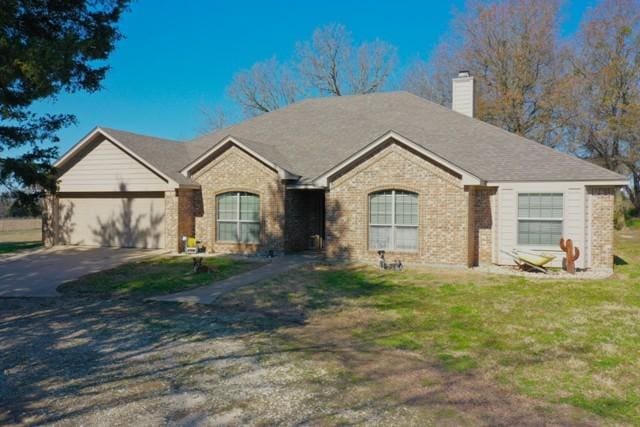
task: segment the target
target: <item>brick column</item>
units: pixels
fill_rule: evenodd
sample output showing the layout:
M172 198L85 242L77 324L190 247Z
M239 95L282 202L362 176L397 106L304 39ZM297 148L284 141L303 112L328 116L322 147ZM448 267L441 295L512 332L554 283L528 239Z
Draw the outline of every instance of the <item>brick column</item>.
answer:
M493 187L489 188L485 187L474 187L472 194L472 201L469 208L473 210L473 217L471 221L472 227L472 236L469 242L473 244L473 265L489 264L493 262L493 247L494 229L495 207L495 197L497 193L497 188Z
M193 237L195 236L195 219L194 202L195 190L188 190L182 189L178 191L178 240L179 238L178 247L179 251L184 251L184 243L182 240L182 236Z
M467 224L466 237L468 246L467 247L467 267L472 267L477 265L477 244L476 221L476 211L475 207L476 190L472 187L465 188L467 211Z
M590 247L591 251L591 268L600 269L612 269L613 265L613 217L615 188L611 187L586 187L590 201L591 241Z
M177 193L177 190L165 191L165 248L173 252L179 252L179 236L178 232L179 210L178 212L179 205L179 201Z
M195 236L194 197L196 191L189 189L175 189L177 190L165 192L165 248L174 252L180 252L184 250L184 244L182 241L182 236L192 237Z

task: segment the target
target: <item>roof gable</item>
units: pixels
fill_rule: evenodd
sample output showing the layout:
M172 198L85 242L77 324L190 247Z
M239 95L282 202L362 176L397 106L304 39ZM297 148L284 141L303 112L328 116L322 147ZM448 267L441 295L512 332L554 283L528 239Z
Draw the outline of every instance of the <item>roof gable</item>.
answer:
M185 176L191 176L196 171L214 159L230 145L234 145L247 153L269 167L277 171L282 179L296 179L300 178L283 167L283 163L287 163L284 157L275 147L265 144L263 144L229 135L225 137L209 149L198 156L183 168L180 172Z
M96 137L78 153L77 157L65 164L58 179L58 192L75 192L98 191L114 192L125 191L164 191L171 187L167 180L134 158L108 139Z
M394 131L388 131L357 152L334 167L323 173L313 180L316 185L323 186L327 186L328 182L332 176L338 174L342 170L348 168L375 151L384 144L395 143L419 154L430 160L442 168L457 176L459 176L463 185L478 185L482 184L482 180L469 172L458 167L447 160L442 158Z
M62 170L69 162L73 162L76 157L82 153L84 149L98 138L106 138L123 151L174 186L192 186L193 182L179 173L179 165L186 163L189 155L185 144L173 141L106 128L96 127L61 157L53 166Z

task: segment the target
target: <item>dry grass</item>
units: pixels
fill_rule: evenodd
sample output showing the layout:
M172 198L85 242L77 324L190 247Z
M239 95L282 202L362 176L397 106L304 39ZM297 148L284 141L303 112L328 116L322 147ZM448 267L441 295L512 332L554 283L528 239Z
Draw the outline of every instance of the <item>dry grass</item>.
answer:
M618 257L615 276L607 280L555 281L536 281L518 277L489 275L465 270L428 269L403 272L383 272L367 267L320 267L273 280L261 287L259 292L245 289L227 297L227 303L248 304L263 310L305 320L305 326L282 334L283 342L303 346L325 342L324 348L358 347L348 358L357 361L360 353L381 355L384 349L404 351L421 362L424 369L434 369L426 381L434 387L456 392L455 384L470 391L469 398L487 402L494 408L493 396L504 403L498 411L505 420L522 413L518 408L559 406L563 415L581 413L604 417L617 422L640 423L640 280L640 229L627 229L617 236ZM339 364L354 376L371 379L371 371L361 372L366 363ZM402 376L392 373L396 362L377 367L394 381ZM408 381L397 390L414 390L416 381ZM389 384L383 383L378 386L389 390Z

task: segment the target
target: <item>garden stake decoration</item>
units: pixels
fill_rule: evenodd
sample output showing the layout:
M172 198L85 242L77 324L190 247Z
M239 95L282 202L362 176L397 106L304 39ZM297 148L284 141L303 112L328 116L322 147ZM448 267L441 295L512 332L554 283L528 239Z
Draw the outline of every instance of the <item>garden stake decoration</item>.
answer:
M579 259L580 252L578 248L573 246L573 243L571 239L566 239L566 243L563 237L560 240L560 249L566 253L566 259L565 268L570 274L575 274L575 260Z

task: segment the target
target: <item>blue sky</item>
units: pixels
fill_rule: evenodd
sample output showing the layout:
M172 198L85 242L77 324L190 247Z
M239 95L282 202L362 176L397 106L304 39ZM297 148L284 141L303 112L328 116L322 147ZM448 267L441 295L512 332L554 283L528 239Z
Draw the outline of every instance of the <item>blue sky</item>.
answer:
M336 22L346 25L357 41L381 39L398 47L400 67L405 67L417 58L427 58L430 52L447 31L453 8L463 8L464 0L447 2L405 1L341 1L325 0L321 2L293 1L289 2L255 1L203 1L137 0L121 21L120 28L125 37L118 44L108 61L111 68L101 91L94 93L61 94L56 100L41 102L35 108L37 112L71 113L77 116L78 124L59 132L61 154L94 127L100 125L173 139L190 139L200 132L204 124L202 109L232 105L225 95L225 89L236 71L250 67L254 62L275 56L284 61L292 55L295 43L309 38L316 27ZM591 0L567 0L563 9L563 34L575 32L582 14L595 2Z

